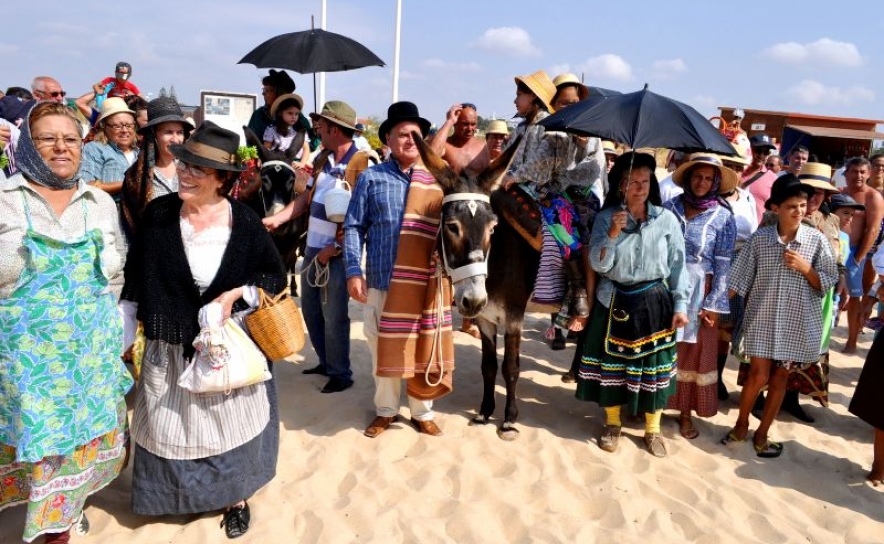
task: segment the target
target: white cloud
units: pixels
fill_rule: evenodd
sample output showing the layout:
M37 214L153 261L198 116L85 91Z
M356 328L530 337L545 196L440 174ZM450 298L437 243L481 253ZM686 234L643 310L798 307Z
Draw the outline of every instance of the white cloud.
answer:
M537 57L541 55L541 51L532 43L530 35L524 29L517 27L500 27L487 29L484 34L473 43L472 47L492 53L518 57Z
M767 48L762 52L763 56L779 62L795 64L808 62L819 63L832 66L859 67L863 64L864 60L857 47L853 43L835 41L829 38L822 38L816 41L804 44L800 44L796 42L789 42L779 43Z
M423 67L438 70L445 70L463 72L479 72L482 70L481 65L476 62L457 63L445 61L437 58L432 58L423 61L422 63Z
M789 88L783 93L787 99L805 105L833 104L844 105L849 105L861 102L873 102L875 98L875 92L862 86L855 86L848 88L843 88L835 86L827 86L817 81L808 79L802 81L796 85Z
M598 80L607 80L621 82L626 82L633 79L632 68L622 57L614 54L604 54L589 59L584 63L578 66L578 71L585 72L587 81L591 84Z
M399 76L401 81L412 81L425 80L426 76L422 73L414 72L406 70L401 70Z
M690 99L689 104L702 113L716 112L717 110L715 98L707 95L696 95Z
M573 73L571 65L567 63L563 63L550 66L546 71L548 75L553 78L560 74L567 73Z
M684 61L680 58L674 58L676 59L660 60L653 63L652 67L655 77L662 79L666 79L674 77L679 74L686 72L688 68Z

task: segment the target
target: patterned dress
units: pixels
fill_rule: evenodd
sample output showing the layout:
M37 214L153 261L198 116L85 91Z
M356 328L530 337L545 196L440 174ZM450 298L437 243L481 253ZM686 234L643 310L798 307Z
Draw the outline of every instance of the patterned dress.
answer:
M2 285L9 293L0 300L0 429L0 510L19 503L28 505L23 538L29 542L44 533L64 533L76 521L88 496L106 486L118 475L124 463L127 438L125 396L133 381L120 361L122 330L115 297L111 292L101 264L105 234L99 226L115 229L116 222L90 219L87 203L96 199L103 214L115 209L109 197L81 186L63 216L79 215L80 232L64 240L37 231L31 209L41 212L41 228L47 204L29 188L20 185L4 191L3 197L21 198L26 224L24 232L14 223L19 219L0 221L0 231L17 233L25 259L20 275L13 285Z
M718 328L705 327L700 322L699 311L706 310L725 315L731 311L727 295L727 276L730 268L736 236L736 224L734 214L723 206L714 207L687 219L682 197L678 197L667 202L664 206L675 214L681 224L685 237L687 271L691 284L688 306L689 323L682 331L677 347L679 367L676 396L670 397L668 407L687 413L695 410L700 417L711 417L718 412L717 381L717 360Z

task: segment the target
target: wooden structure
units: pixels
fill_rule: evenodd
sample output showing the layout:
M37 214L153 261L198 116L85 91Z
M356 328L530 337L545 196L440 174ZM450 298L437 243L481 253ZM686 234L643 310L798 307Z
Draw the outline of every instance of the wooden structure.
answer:
M846 159L857 156L868 156L873 147L873 140L884 140L884 133L877 132L877 125L884 123L882 120L824 116L799 113L747 109L743 109L745 116L740 126L750 137L756 134L765 133L777 142L781 155L787 156L790 150L799 145L805 146L822 161L836 168L842 165ZM721 117L728 122L732 121L735 107L719 107Z

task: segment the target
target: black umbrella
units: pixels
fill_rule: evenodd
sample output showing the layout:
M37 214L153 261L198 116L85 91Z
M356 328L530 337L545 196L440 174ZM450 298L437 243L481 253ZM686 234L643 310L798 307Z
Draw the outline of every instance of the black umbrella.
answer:
M283 34L272 38L259 45L241 59L237 64L252 64L259 68L276 68L289 69L302 74L351 70L369 66L385 66L384 62L367 48L355 40L339 34L313 28L308 30ZM316 94L314 75L314 99Z
M646 84L642 91L616 95L596 101L587 100L576 103L544 119L540 124L548 130L563 131L585 136L593 136L627 144L633 148L667 148L690 152L705 151L726 155L735 155L736 152L728 140L703 116L693 108L681 102L650 92Z

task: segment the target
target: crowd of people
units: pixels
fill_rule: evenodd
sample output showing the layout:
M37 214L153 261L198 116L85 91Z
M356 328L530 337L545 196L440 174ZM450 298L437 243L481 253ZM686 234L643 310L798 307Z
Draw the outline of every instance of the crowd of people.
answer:
M832 169L799 145L780 156L768 134L749 137L750 156L670 152L662 172L652 150L626 149L624 144L545 130L539 121L588 97L589 91L573 73L550 78L543 70L514 78L514 106L521 121L515 128L495 119L480 139L476 104L452 104L437 130L412 102L394 102L376 132L384 147L378 154L367 145L356 111L343 100L331 100L309 116L289 74L273 70L262 79L264 104L254 112L248 128L268 150L282 152L295 176L292 201L261 218L238 198L238 186L246 182L240 136L207 120L195 127L172 95L146 102L130 79L132 67L123 61L88 93L73 101L53 77L36 77L29 89L9 88L0 100L0 141L5 159L0 182L0 510L21 503L27 508L23 539L62 543L90 528L82 510L86 499L114 480L133 455L132 510L147 516L221 511L224 533L231 539L247 533L251 520L248 498L275 477L280 427L275 379L265 381L217 394L195 394L178 383L194 356L201 307L217 302L226 319L238 319L260 305L259 289L276 295L292 281L271 234L298 220L306 225L300 280L300 305L318 365L301 372L327 377L322 394L340 394L353 387L348 300L362 303L364 332L370 350L376 414L363 433L376 439L398 420L404 381L411 425L421 434L440 436L432 404L453 389L452 279L442 276L437 244L444 190L422 165L418 137L457 174L481 175L511 146L518 146L491 200L501 221L507 221L540 255L533 301L551 310L548 338L553 349L563 349L569 333L578 341L572 365L561 381L575 384L576 398L600 405L606 418L596 442L603 451L616 452L626 413L644 418L646 450L658 458L669 453L660 426L664 409L677 411L680 436L690 441L699 435L692 418L714 416L729 395L722 376L730 353L740 360L739 416L721 443L730 448L750 439L758 457L778 458L785 448L768 433L781 408L803 421L814 422L798 402L803 394L828 407L830 331L845 311L849 331L843 353L852 354L878 300L883 300L884 155L849 158L844 165L845 187L836 188ZM884 372L884 335L877 335L868 356L849 410L875 427L871 482L884 485L884 407L876 393ZM331 215L331 196L342 181L353 191L344 219ZM125 396L135 384L130 422ZM761 421L750 438L750 415ZM466 319L461 331L479 334ZM138 363L133 373L120 360Z

